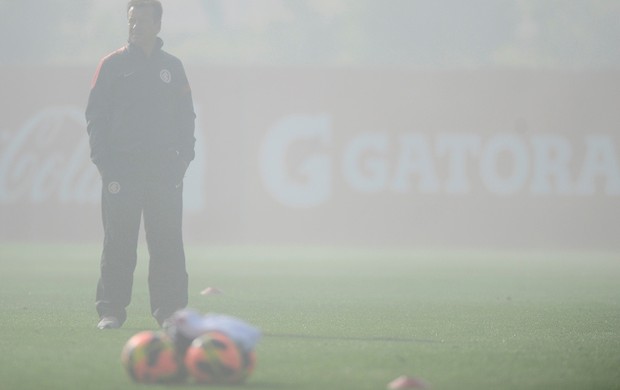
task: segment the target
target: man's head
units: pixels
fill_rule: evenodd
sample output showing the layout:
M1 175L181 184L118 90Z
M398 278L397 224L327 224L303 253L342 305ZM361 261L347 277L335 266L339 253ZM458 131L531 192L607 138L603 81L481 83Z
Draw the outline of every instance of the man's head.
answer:
M162 8L161 3L157 0L130 0L127 7L129 30L129 42L141 48L146 51L150 51L154 45L157 35L161 29Z

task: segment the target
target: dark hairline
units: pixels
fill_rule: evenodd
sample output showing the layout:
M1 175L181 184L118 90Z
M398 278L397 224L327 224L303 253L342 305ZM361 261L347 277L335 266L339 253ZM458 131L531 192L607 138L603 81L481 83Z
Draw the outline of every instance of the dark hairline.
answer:
M137 8L150 7L153 11L153 13L157 22L161 22L163 10L162 11L162 6L159 0L130 0L127 5L127 13L132 7Z

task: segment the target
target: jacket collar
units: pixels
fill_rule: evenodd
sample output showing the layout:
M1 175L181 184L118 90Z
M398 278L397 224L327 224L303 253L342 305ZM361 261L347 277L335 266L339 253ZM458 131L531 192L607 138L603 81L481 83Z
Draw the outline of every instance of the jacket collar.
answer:
M132 43L128 43L126 47L127 47L128 54L129 53L133 55L138 55L145 56L144 52L138 47ZM153 51L151 55L152 56L158 53L162 48L164 43L162 39L158 37L157 37Z

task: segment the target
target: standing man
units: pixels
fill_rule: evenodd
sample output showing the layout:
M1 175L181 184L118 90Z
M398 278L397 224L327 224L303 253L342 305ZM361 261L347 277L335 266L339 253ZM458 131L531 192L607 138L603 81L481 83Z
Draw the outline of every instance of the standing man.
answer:
M95 74L86 110L86 116L92 159L102 176L102 216L104 231L104 241L100 273L96 294L96 308L100 318L98 329L120 328L126 319L126 309L131 299L134 272L137 260L137 247L140 225L143 218L150 259L148 281L152 314L161 327L176 310L186 307L188 300L188 283L182 237L182 181L189 162L194 159L194 111L190 88L181 61L162 50L163 41L157 36L161 29L162 7L158 0L130 0L127 6L129 31L128 44L103 58Z

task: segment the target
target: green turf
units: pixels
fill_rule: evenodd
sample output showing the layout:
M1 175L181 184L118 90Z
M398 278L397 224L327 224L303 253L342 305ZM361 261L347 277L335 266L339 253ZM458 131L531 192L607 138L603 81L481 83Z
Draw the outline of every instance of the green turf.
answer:
M190 307L235 315L259 326L265 332L257 350L258 368L245 386L249 389L356 389L385 389L388 382L404 373L421 377L438 389L620 389L620 256L614 253L580 254L497 252L435 252L280 248L215 248L188 247L190 279ZM93 301L98 269L99 246L72 246L1 244L0 249L0 389L53 389L64 390L145 388L131 383L120 364L119 354L126 339L141 329L155 329L155 322L149 315L145 273L146 256L142 248L134 288L134 297L124 329L113 331L97 331ZM207 286L219 287L225 294L205 297L198 293Z

